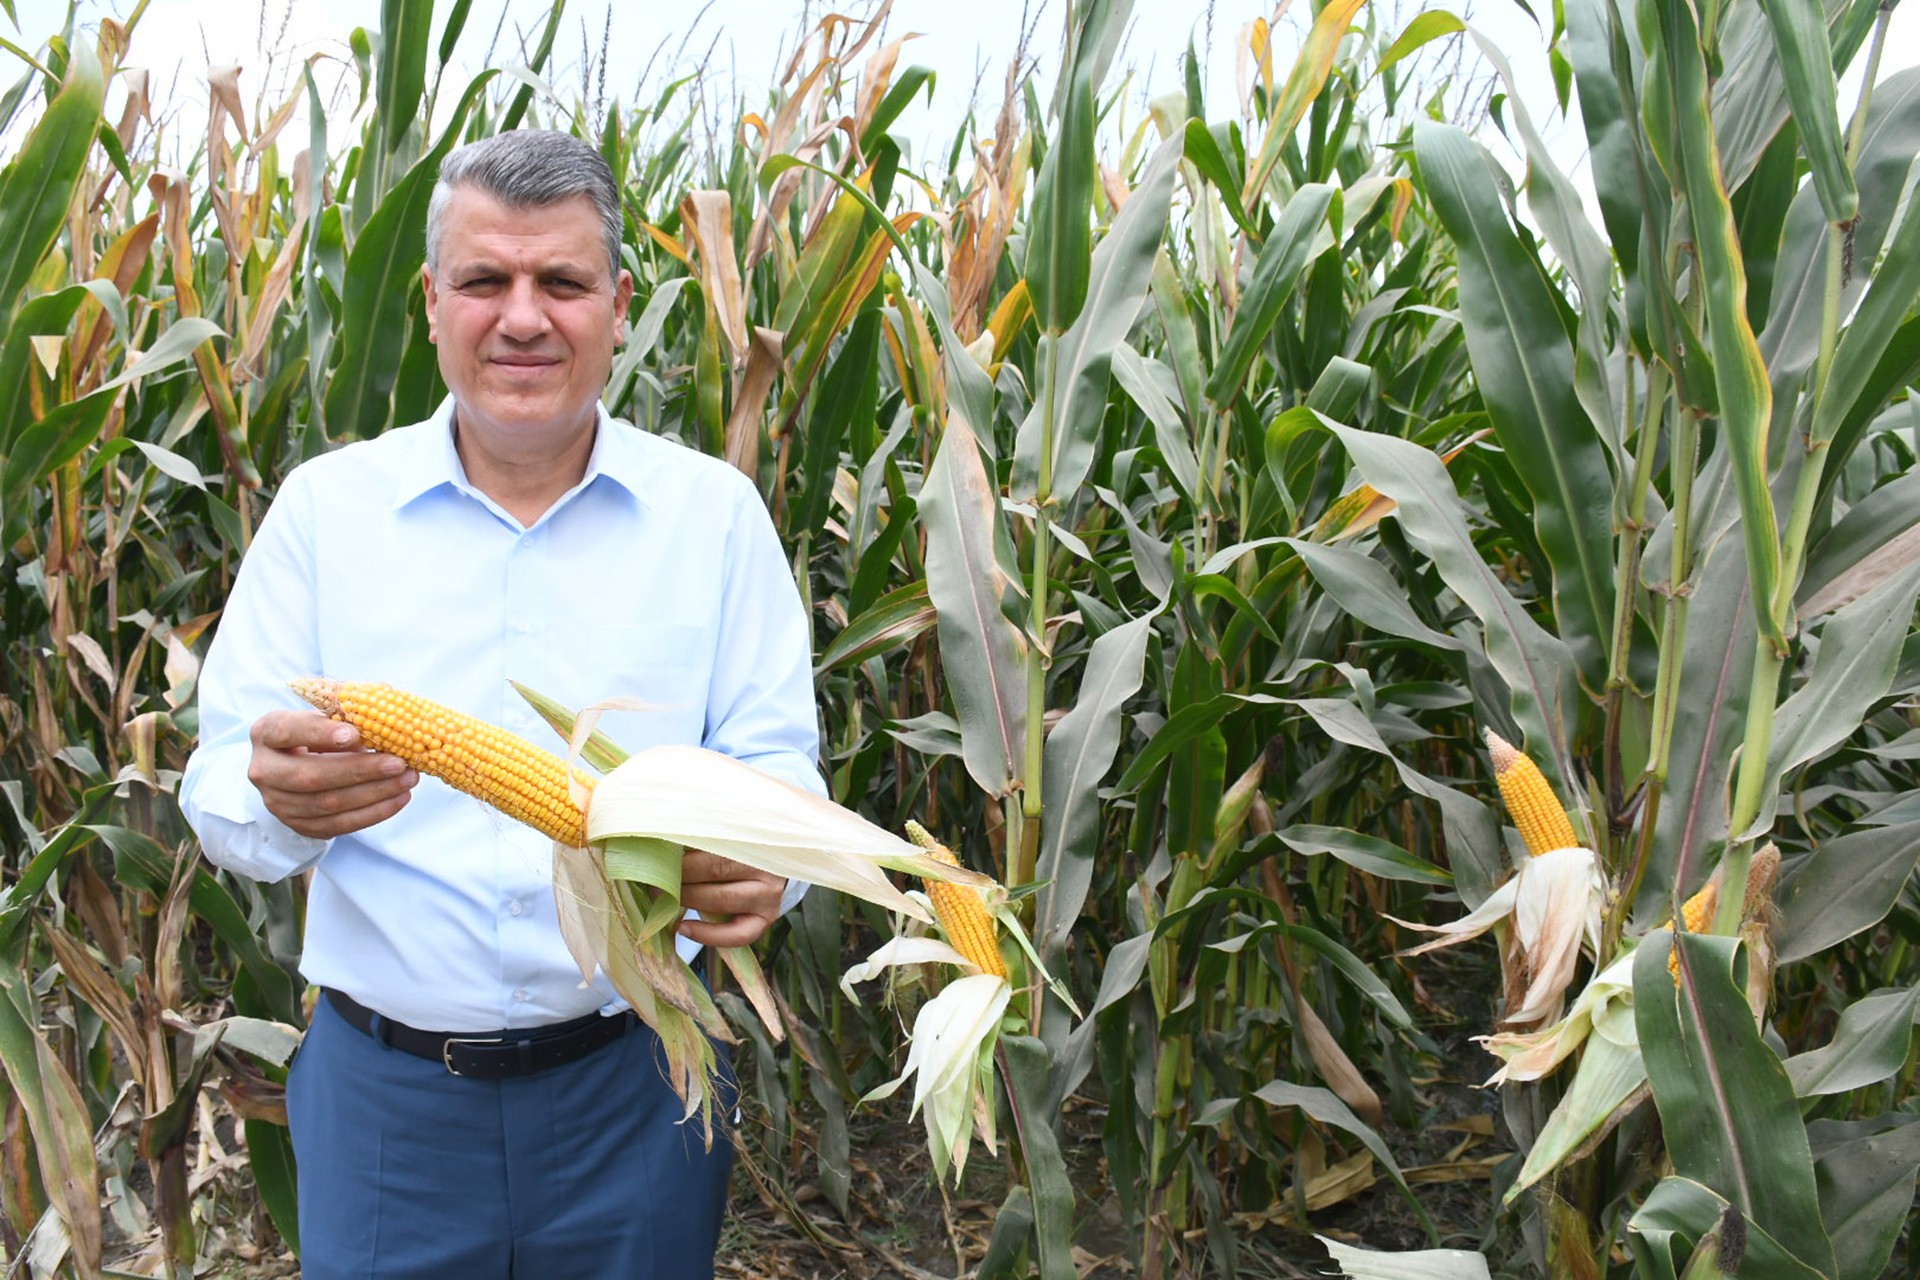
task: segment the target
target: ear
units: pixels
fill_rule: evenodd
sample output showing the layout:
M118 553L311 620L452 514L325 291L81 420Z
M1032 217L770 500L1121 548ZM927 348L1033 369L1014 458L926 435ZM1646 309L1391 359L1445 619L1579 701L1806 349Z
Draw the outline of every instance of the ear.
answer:
M421 274L428 327L428 338L430 343L437 344L437 303L438 299L436 283L432 267L423 264Z
M614 341L616 348L624 346L627 336L627 313L634 293L635 285L630 272L623 268L619 273L614 290Z

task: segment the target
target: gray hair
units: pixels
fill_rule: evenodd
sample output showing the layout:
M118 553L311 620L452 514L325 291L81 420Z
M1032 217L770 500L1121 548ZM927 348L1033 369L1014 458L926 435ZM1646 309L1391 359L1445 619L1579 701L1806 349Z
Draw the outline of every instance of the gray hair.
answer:
M455 148L442 163L429 205L426 232L426 262L437 271L445 210L456 188L471 186L516 210L542 209L580 195L588 196L601 221L611 277L618 277L623 224L617 186L610 165L592 146L568 134L544 130L514 130Z

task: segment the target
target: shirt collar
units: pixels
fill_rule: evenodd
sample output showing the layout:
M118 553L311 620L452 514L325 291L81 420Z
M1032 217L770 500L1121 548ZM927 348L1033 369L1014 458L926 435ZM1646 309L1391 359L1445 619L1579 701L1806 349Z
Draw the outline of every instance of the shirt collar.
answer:
M444 399L411 442L394 473L393 505L396 510L445 485L474 493L455 447L453 430L454 402L450 395ZM645 491L648 470L630 431L608 414L603 404L596 403L597 424L594 446L581 482L569 494L581 492L602 477L626 491L642 507L649 506Z

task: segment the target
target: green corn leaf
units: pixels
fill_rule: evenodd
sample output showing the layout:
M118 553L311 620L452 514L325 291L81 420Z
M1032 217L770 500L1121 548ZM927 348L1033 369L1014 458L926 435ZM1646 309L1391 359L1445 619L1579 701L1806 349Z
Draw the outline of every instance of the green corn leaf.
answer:
M1139 354L1123 341L1113 349L1112 370L1115 381L1144 413L1151 425L1155 444L1174 484L1188 503L1196 503L1200 491L1199 470L1188 427L1179 410L1160 384L1156 374L1170 382L1173 377L1165 366Z
M1249 173L1241 199L1249 209L1258 202L1285 143L1325 87L1340 46L1363 0L1331 0L1321 8L1272 109L1265 138Z
M1343 1131L1358 1140L1376 1159L1400 1189L1430 1238L1437 1238L1437 1232L1408 1186L1397 1164L1376 1131L1363 1122L1335 1095L1326 1089L1298 1086L1276 1079L1255 1091L1252 1097L1273 1107L1294 1107L1318 1122Z
M1466 25L1458 16L1443 10L1430 10L1418 14L1410 21L1381 57L1376 69L1377 73L1384 72L1404 58L1408 57L1434 40L1463 31Z
M419 121L426 82L426 61L431 43L433 0L382 0L381 35L376 73L375 119L381 122L381 141L388 153L398 152L409 130ZM449 20L449 29L457 37L457 29Z
M1781 571L1781 545L1768 475L1768 431L1773 398L1765 367L1747 316L1745 277L1727 193L1723 187L1708 100L1706 65L1691 10L1682 4L1660 5L1666 52L1665 61L1673 96L1681 182L1691 215L1699 283L1704 292L1721 436L1733 462L1755 612L1762 635L1777 649L1784 650L1786 641L1773 607Z
M1205 390L1208 401L1218 410L1226 410L1238 392L1316 246L1322 250L1333 247L1325 225L1334 192L1329 186L1315 183L1300 188L1286 206L1260 252L1254 271Z
M1899 222L1887 237L1887 253L1869 279L1858 306L1839 341L1825 387L1814 412L1812 436L1816 441L1832 441L1869 386L1871 372L1886 354L1897 331L1920 298L1920 198L1906 199Z
M1858 194L1847 162L1837 104L1839 93L1828 35L1825 10L1821 0L1759 0L1771 28L1787 96L1800 140L1811 162L1813 183L1829 222L1839 224L1849 222L1858 210Z
M1057 372L1052 384L1052 466L1043 468L1040 456L1048 408L1044 390L1020 426L1013 459L1012 494L1030 500L1037 494L1043 469L1049 473L1049 496L1069 502L1094 463L1101 423L1105 415L1114 351L1125 342L1147 296L1153 263L1167 224L1168 208L1181 151L1179 139L1172 139L1158 147L1139 183L1093 254L1082 307L1069 328L1057 340Z
M104 306L108 297L124 311L116 290L109 281L94 280L30 299L19 307L8 327L6 338L0 345L0 460L4 459L32 419L30 389L35 373L32 337L65 333L82 305L91 295Z
M1406 594L1382 563L1365 554L1345 547L1325 545L1291 537L1285 541L1298 553L1317 583L1347 613L1373 629L1448 651L1459 651L1466 647L1460 639L1427 626L1415 613Z
M1336 425L1332 429L1344 444L1367 483L1398 504L1394 516L1485 628L1488 656L1512 692L1512 714L1526 736L1525 746L1560 793L1570 794L1571 767L1566 755L1576 697L1572 656L1567 645L1541 628L1512 596L1480 554L1462 516L1454 480L1436 456L1412 443Z
M1787 878L1780 891L1781 923L1775 940L1779 960L1782 964L1810 957L1879 924L1894 907L1920 859L1920 821L1896 825L1872 827L1825 841Z
M1042 331L1058 336L1080 316L1087 292L1091 253L1090 215L1098 172L1093 139L1097 117L1097 51L1109 25L1124 23L1128 0L1092 0L1079 10L1078 21L1070 36L1071 52L1060 83L1056 129L1036 181L1029 223L1024 274Z
M1862 1121L1815 1120L1807 1128L1814 1154L1822 1216L1834 1241L1841 1280L1880 1280L1903 1228L1911 1226L1916 1170L1920 1168L1920 1122L1910 1115L1885 1114Z
M1341 828L1297 823L1278 832L1278 838L1290 848L1304 855L1330 854L1350 866L1381 878L1451 888L1454 877L1445 870L1410 853L1389 841Z
M1460 248L1461 308L1476 380L1507 458L1534 499L1534 527L1553 570L1552 589L1559 635L1571 649L1588 688L1604 686L1613 613L1613 483L1607 453L1592 421L1575 392L1575 359L1560 311L1538 262L1519 240L1491 182L1492 160L1462 129L1422 121L1415 128L1415 150L1422 178L1441 219Z
M1045 1107L1052 1056L1045 1042L1030 1036L1002 1035L999 1044L999 1059L1014 1118L1014 1133L1021 1150L1032 1195L1033 1235L1038 1247L1040 1280L1074 1280L1078 1273L1071 1254L1075 1197L1073 1184L1053 1127L1058 1115Z
M102 1220L99 1177L88 1114L75 1082L38 1032L39 1010L28 972L18 956L0 956L0 1068L25 1114L43 1184L70 1237L76 1270L83 1279L101 1275Z
M1838 1094L1880 1083L1899 1071L1906 1062L1920 1010L1920 986L1868 995L1845 1008L1827 1046L1791 1057L1784 1064L1796 1096L1801 1099Z
M247 1145L248 1169L263 1204L281 1236L297 1256L300 1247L296 1175L289 1128L264 1120L246 1119L243 1124Z
M339 331L341 360L326 393L325 415L331 431L350 438L374 436L384 430L392 411L391 396L399 374L404 348L398 338L407 331L409 299L426 253L425 217L441 161L459 140L466 117L498 71L488 69L471 81L434 147L386 195L356 239L347 260L343 315Z
M1035 875L1042 883L1035 918L1034 941L1049 967L1064 949L1070 932L1081 917L1099 858L1103 811L1100 789L1121 749L1123 706L1142 687L1147 647L1156 610L1105 632L1092 644L1074 705L1047 735L1042 782L1045 819Z
M1648 935L1634 956L1634 993L1638 1037L1676 1173L1709 1188L1737 1207L1750 1224L1759 1224L1812 1274L1831 1276L1835 1270L1833 1246L1819 1218L1811 1151L1785 1067L1759 1035L1742 986L1733 975L1740 942L1734 938L1660 930ZM1681 955L1677 980L1668 967L1676 945Z
M9 318L24 288L66 223L74 194L83 179L100 120L105 91L101 68L88 39L73 44L63 85L10 164L0 174L0 225L8 229L0 245L0 319Z
M908 643L936 625L938 616L931 602L926 582L912 582L899 587L883 596L850 622L822 651L816 663L816 675L852 665L856 666Z
M1639 1266L1638 1274L1650 1280L1680 1280L1679 1267L1693 1256L1697 1244L1722 1228L1732 1203L1701 1182L1682 1176L1663 1178L1628 1222L1628 1238ZM1833 1271L1821 1272L1793 1255L1768 1232L1773 1224L1742 1215L1741 1228L1745 1244L1738 1261L1740 1275L1766 1276L1771 1280L1832 1280ZM1698 1271L1688 1270L1685 1275L1698 1276Z
M565 0L553 0L539 41L525 68L535 80L543 70L552 51L565 8ZM498 132L508 132L518 127L531 104L535 88L534 83L525 83L523 77L523 85L516 93L501 121Z
M1823 627L1818 654L1805 683L1777 709L1762 808L1753 828L1756 832L1771 828L1779 800L1779 785L1784 775L1848 740L1857 732L1866 716L1886 695L1897 670L1920 593L1920 562L1917 558L1876 589L1837 611Z
M1229 214L1242 232L1253 235L1253 227L1240 198L1240 180L1229 161L1216 133L1202 119L1194 118L1187 121L1184 132L1185 157L1199 174L1216 190Z
M437 53L438 63L443 67L449 62L462 32L471 8L472 0L455 0L444 23Z
M926 567L928 595L938 613L941 661L962 727L967 771L989 795L1003 796L1019 785L1024 773L1027 638L1009 616L1021 610L1024 596L1017 573L1009 571L1011 547L997 492L983 464L973 431L956 404L949 407L947 427L919 497L919 516L927 538Z

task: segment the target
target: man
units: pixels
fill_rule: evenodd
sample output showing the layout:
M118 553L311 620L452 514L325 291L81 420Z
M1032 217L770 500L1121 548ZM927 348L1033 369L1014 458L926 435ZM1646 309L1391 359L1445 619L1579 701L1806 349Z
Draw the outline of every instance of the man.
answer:
M602 976L585 985L558 932L547 840L361 744L355 731L302 708L285 681L305 674L388 682L560 747L507 682L515 679L576 707L625 693L653 710L608 715L602 725L631 751L666 742L699 743L820 792L806 620L772 526L753 486L729 466L609 419L599 403L634 286L619 260L619 199L610 169L589 146L564 135L526 130L471 144L446 158L429 212L425 299L449 399L431 419L315 459L286 478L243 563L200 679L201 740L183 780L182 803L213 862L263 880L312 871L302 972L324 992L288 1082L306 1277L689 1277L710 1275L731 1157L724 1132L708 1151L661 1076L657 1041L626 1012ZM721 858L689 852L682 901L713 920L684 923L682 949L752 942L804 889Z

